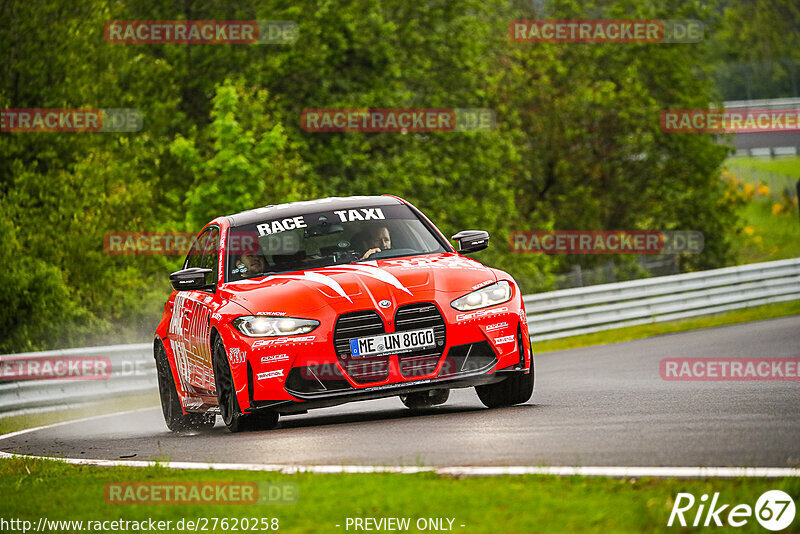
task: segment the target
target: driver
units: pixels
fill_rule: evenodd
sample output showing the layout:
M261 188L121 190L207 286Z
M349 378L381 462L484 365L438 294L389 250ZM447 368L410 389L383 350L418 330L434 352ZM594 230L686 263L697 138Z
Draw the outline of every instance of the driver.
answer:
M386 226L377 226L370 229L364 242L364 247L368 250L361 256L361 260L369 258L372 255L380 251L391 249L391 238L389 230Z

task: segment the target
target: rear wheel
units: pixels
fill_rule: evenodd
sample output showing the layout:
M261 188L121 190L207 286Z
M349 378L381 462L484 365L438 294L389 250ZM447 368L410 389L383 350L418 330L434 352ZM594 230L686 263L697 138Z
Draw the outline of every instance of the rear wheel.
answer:
M407 408L414 409L427 408L436 405L444 404L449 399L449 389L436 389L427 391L411 393L407 395L400 395L400 399Z
M534 387L534 370L533 355L531 355L531 360L528 373L522 372L512 374L507 378L501 382L479 386L475 388L479 398L486 407L491 408L509 406L526 402L531 398ZM521 361L524 361L524 347L520 330L518 330L517 337L517 343L519 348Z
M213 427L215 422L215 415L207 413L183 413L174 382L173 376L164 347L161 342L157 341L154 348L159 389L162 411L167 427L174 432L182 432L194 430L207 429Z
M215 387L222 420L229 430L233 433L250 430L266 430L274 428L278 421L278 413L270 410L258 412L253 414L243 414L241 410L236 396L231 372L224 346L220 338L215 336L213 348L212 364L215 378Z

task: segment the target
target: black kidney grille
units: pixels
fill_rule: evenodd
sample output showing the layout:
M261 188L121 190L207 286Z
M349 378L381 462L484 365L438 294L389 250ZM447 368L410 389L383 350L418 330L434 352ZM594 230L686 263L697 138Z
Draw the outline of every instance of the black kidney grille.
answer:
M373 310L362 311L346 313L338 317L334 329L334 344L336 353L340 362L352 379L358 383L366 383L384 380L388 377L389 371L388 358L384 356L362 358L354 360L350 357L350 339L382 334L386 331L381 317Z
M435 369L442 355L445 346L446 336L445 322L437 307L432 303L417 303L401 306L395 314L395 321L396 331L408 331L433 327L435 340L437 344L436 348L410 352L398 355L400 371L404 377L413 377L431 374Z
M334 344L338 359L349 375L358 383L367 383L385 380L389 373L389 359L386 355L355 359L350 357L350 340L385 333L383 321L375 310L365 310L341 315L337 320L334 330ZM446 340L446 331L444 319L436 306L432 303L417 303L400 306L395 315L395 331L400 332L434 327L434 336L437 344L436 348L415 351L398 355L400 371L404 377L413 377L427 375L433 373L442 355Z

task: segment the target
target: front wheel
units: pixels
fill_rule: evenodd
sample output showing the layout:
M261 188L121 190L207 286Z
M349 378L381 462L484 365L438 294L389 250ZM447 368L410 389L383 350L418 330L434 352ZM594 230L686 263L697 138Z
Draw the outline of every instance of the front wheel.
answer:
M520 373L514 374L499 383L490 384L476 387L477 394L483 404L489 408L493 408L521 404L529 400L532 396L534 381L533 371L526 374Z
M243 414L241 410L236 396L231 372L224 346L220 338L216 337L214 341L212 363L215 380L215 387L221 416L227 428L234 433L249 430L268 430L274 428L278 421L278 413L274 411L265 411L252 414Z
M193 413L185 414L182 409L174 382L173 376L164 347L161 342L157 341L154 348L158 383L163 416L168 429L174 432L182 432L212 428L215 423L215 415L207 413Z
M479 398L484 405L489 408L508 406L525 403L531 398L534 387L534 365L532 353L529 372L522 371L511 375L501 382L479 386L475 388ZM517 341L519 348L521 361L524 361L524 346L522 342L521 331L517 332Z

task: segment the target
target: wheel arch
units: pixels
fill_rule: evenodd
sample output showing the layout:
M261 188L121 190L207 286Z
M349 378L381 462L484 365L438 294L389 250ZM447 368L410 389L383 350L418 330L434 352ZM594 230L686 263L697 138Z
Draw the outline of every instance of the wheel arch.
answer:
M237 368L236 372L227 357L227 349L224 336L220 332L216 325L210 328L209 342L212 359L214 358L214 347L218 339L226 350L226 361L230 369L231 376L239 405L243 412L251 408L252 402L251 393L253 389L253 373L249 360L246 360L243 377ZM215 377L215 392L216 390L216 375Z
M171 374L174 386L179 399L179 404L183 413L186 414L192 413L185 410L184 401L186 395L178 373L174 355L171 349L164 339L163 339L158 336L154 337L153 345L154 359L156 359L156 353L159 346L160 346L164 353L167 365ZM158 365L157 360L156 361L156 365Z

